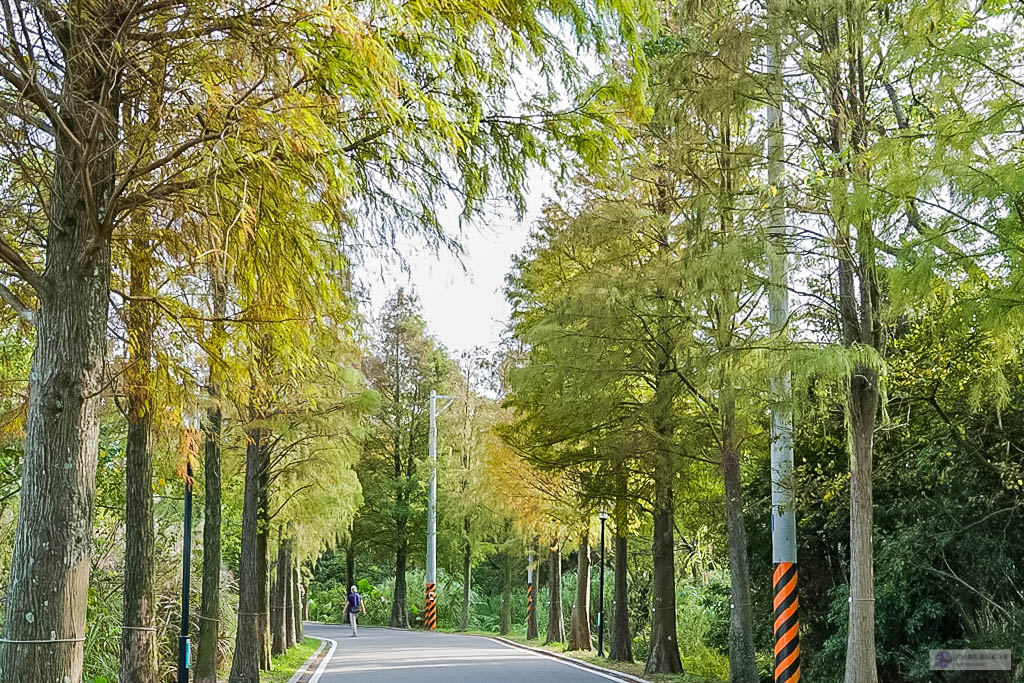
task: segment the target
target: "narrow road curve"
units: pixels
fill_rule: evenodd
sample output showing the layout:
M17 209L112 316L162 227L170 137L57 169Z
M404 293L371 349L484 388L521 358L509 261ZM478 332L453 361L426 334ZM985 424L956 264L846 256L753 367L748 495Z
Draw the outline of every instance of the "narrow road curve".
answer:
M305 635L335 641L337 645L330 659L321 669L321 676L313 683L341 683L354 680L364 683L527 683L534 681L546 683L596 683L623 679L584 669L483 637L443 633L359 627L359 637L352 637L348 625L306 624L304 628Z

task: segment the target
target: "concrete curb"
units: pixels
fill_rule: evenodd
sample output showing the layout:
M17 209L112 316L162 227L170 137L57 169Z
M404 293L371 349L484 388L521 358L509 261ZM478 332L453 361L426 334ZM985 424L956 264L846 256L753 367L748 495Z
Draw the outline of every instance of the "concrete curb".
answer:
M651 683L646 680L626 673L603 667L558 653L543 649L537 648L496 636L484 636L508 646L525 650L569 663L578 667L591 670L624 681L628 681L632 683Z
M297 683L308 671L312 662L314 662L327 645L327 641L324 639L320 639L320 644L318 647L294 674L289 680L288 683Z
M309 680L309 683L317 683L324 674L332 659L336 650L338 643L334 640L329 638L325 638L324 641L330 644L326 653L322 659L318 668Z

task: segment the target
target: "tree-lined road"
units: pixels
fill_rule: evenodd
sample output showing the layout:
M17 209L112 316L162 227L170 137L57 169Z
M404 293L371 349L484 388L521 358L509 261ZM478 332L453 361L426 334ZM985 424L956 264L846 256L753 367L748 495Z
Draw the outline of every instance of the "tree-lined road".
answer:
M360 628L358 638L351 638L349 626L337 625L309 624L305 626L305 635L337 641L337 647L316 683L338 683L356 679L363 683L393 683L397 682L436 683L526 683L532 681L568 683L596 683L600 681L620 681L624 679L578 667L483 637L443 633L372 628Z

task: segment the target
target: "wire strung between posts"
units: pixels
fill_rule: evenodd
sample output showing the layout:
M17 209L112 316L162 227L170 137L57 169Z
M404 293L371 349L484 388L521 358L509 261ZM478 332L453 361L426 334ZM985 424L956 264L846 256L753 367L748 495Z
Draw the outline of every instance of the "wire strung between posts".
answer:
M198 619L203 620L210 622L212 622L219 623L220 619L218 618L212 618L201 615L196 615Z
M154 627L132 626L121 626L121 630L130 630L151 631L156 632L158 628Z

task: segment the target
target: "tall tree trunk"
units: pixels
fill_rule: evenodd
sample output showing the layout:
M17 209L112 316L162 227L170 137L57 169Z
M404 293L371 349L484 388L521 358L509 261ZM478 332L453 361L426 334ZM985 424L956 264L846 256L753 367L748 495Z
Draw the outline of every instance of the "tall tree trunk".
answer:
M675 455L667 445L671 442L673 429L671 425L672 395L671 358L664 356L659 359L653 422L656 436L654 472L653 547L653 600L651 620L651 642L645 667L646 673L679 673L683 671L677 640L675 598L674 531L674 503ZM666 338L658 345L663 349L672 348Z
M535 538L530 542L531 548L530 556L533 581L528 586L528 590L532 590L530 597L529 611L527 619L527 640L536 640L539 636L538 611L537 599L539 591L540 579L540 574L539 570L541 562L534 560L538 556L535 552L537 545L537 539Z
M289 570L287 559L286 541L282 537L282 532L279 527L278 538L278 550L276 562L276 576L272 585L271 600L271 614L272 654L276 655L281 654L287 649L286 606L286 594L288 590L287 574Z
M350 535L346 551L346 593L350 586L355 585L355 549L354 532L350 532Z
M873 464L873 433L878 402L877 371L862 366L850 380L851 498L850 525L851 551L848 647L846 665L846 683L877 683L877 673L875 646L875 609L873 583L873 550L872 546L873 502L872 478Z
M130 262L130 299L126 317L128 338L129 368L125 375L128 406L125 457L126 472L124 596L119 679L125 683L152 683L157 679L154 617L155 601L155 540L152 491L153 461L149 440L152 417L151 365L154 321L149 301L152 247L146 236L132 238ZM141 219L136 227L142 233L148 228L147 220Z
M549 615L545 643L564 642L565 638L561 591L561 553L558 539L554 538L549 553L550 572L549 577Z
M609 659L628 662L633 662L632 641L629 625L628 592L628 558L627 553L628 543L626 535L620 535L619 527L617 522L614 543L615 564L614 571L614 589L613 620L609 653Z
M407 563L407 542L403 539L396 550L395 573L395 582L389 626L396 628L408 628L407 595L406 577Z
M499 631L501 635L507 635L511 630L511 611L512 607L511 603L512 583L512 553L507 550L503 553L504 565L503 569L504 581L502 596L502 605L501 609Z
M262 462L261 429L255 428L247 432L247 441L239 571L239 592L238 615L234 655L228 683L259 683L260 667L263 647L262 596L260 584L266 578L261 573L259 557L259 527L260 518L259 505L260 469Z
M472 548L469 538L471 526L470 520L467 516L463 522L465 541L463 556L463 585L462 606L459 627L461 631L467 631L469 626L472 573Z
M221 268L215 266L211 279L211 308L214 320L212 327L208 392L211 402L204 427L204 511L202 541L202 590L199 623L198 649L194 672L194 683L217 683L218 658L220 627L219 615L220 579L222 555L221 546L221 461L222 411L220 403L220 366L225 336L225 325L222 321L226 313L227 290Z
M590 559L589 530L585 529L581 534L579 550L577 555L578 559L577 584L576 599L572 615L569 645L569 650L591 650L592 644L590 618Z
M3 640L0 644L0 683L79 681L82 676L88 584L90 574L99 429L97 410L102 385L107 334L112 218L101 214L115 187L115 141L120 139L118 120L120 93L113 42L118 29L113 3L101 3L68 22L69 38L77 48L68 52L58 108L63 126L55 126L54 171L47 210L46 269L41 276L18 266L36 290L40 308L34 315L36 338L30 378L18 519L4 606Z
M728 543L732 600L729 628L730 683L758 683L759 677L755 656L753 636L750 578L741 484L739 442L735 427L735 398L730 387L723 385L721 407L721 456L726 502L726 524Z
M297 643L296 634L295 609L294 600L294 586L295 574L293 567L292 548L293 544L290 540L287 545L286 562L285 572L286 582L283 593L283 599L282 603L284 608L282 616L285 624L285 628L286 636L285 641L288 648L294 647Z
M835 240L838 280L839 318L845 346L873 347L881 355L884 351L884 332L879 315L881 299L872 217L854 206L850 185L864 187L870 183L868 168L861 156L867 148L869 127L865 98L864 32L865 8L855 5L844 6L845 13L831 13L830 24L821 31L822 62L828 65L824 80L824 93L830 109L828 120L831 150L846 157L846 163L835 170L830 209L836 230ZM848 387L850 468L851 472L850 511L850 592L847 654L845 672L845 683L876 683L878 679L875 644L872 529L873 519L873 436L878 405L878 375L875 369L858 365L850 375ZM846 28L845 45L841 39Z
M269 536L270 532L269 501L270 449L265 447L259 450L259 475L258 510L259 520L257 536L257 564L259 575L258 588L260 592L261 654L260 669L271 671L271 652L269 574Z
M403 467L401 419L402 411L402 328L400 324L395 326L394 342L394 380L392 388L393 410L395 421L392 437L392 452L395 482L395 506L394 510L396 530L395 582L389 626L396 628L408 628L407 595L406 578L408 545L407 532L408 506L408 484L405 475L408 467ZM404 292L402 288L398 289L396 309L400 312L403 308Z
M651 624L651 644L645 668L647 673L682 673L682 667L677 640L676 631L673 498L671 479L661 475L655 483L656 495L653 516L654 527L653 544L653 602Z
M292 590L292 609L294 629L295 636L294 641L296 645L304 641L303 628L303 601L302 597L304 593L301 569L296 561L293 572Z

